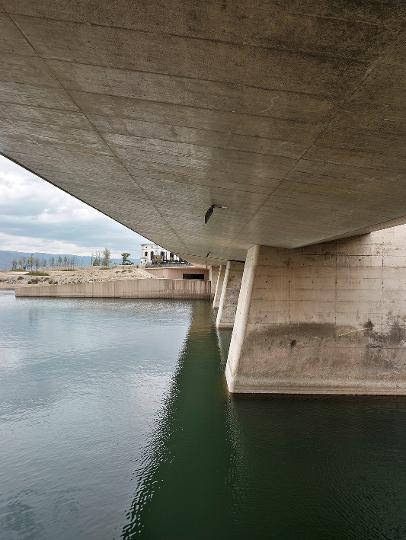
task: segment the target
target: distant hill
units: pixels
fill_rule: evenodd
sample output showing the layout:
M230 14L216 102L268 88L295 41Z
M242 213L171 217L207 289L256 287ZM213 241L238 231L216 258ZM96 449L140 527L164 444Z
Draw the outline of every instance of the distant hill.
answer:
M11 268L13 259L18 259L24 257L26 258L32 256L42 260L46 260L48 266L53 258L56 260L61 256L62 258L66 257L70 259L74 257L76 266L90 266L91 260L91 256L81 256L69 254L55 254L35 252L30 253L26 252L12 251L4 251L0 250L0 270L8 270ZM111 259L113 264L121 264L121 259ZM135 264L139 264L139 259L131 258L130 260Z

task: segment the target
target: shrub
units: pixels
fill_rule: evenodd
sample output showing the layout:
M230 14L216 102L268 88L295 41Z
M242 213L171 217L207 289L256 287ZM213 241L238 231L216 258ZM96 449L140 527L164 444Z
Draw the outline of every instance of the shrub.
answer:
M31 271L26 275L35 276L49 276L49 274L45 272L39 271Z
M31 284L38 284L39 280L38 278L34 278L27 281L29 282L26 283Z

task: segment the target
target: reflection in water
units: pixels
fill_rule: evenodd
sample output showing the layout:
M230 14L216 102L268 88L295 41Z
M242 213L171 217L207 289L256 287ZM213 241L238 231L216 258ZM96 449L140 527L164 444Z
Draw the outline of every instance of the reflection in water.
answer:
M37 522L35 513L31 506L21 501L27 499L27 497L31 495L29 491L20 493L17 496L12 498L7 502L5 514L2 519L1 528L16 537L21 539L34 540L42 538L44 530L41 524Z
M406 539L406 400L402 398L297 397L227 396L223 378L224 354L230 337L222 332L218 341L216 332L208 322L209 309L205 304L195 304L192 324L173 383L153 436L145 450L137 472L138 487L121 536L127 540L135 538L158 539L295 539L362 539Z
M233 511L232 492L234 463L233 436L229 429L229 401L222 375L215 329L211 323L210 308L206 303L195 303L191 327L172 386L153 437L145 452L137 472L138 488L128 516L129 522L123 529L122 538L129 539L141 536L145 538L210 538L217 531L225 532Z
M131 476L135 462L144 447L177 365L179 354L191 322L192 306L191 302L69 299L15 299L11 293L0 293L0 540L108 540L119 535L125 521L125 509L135 485Z

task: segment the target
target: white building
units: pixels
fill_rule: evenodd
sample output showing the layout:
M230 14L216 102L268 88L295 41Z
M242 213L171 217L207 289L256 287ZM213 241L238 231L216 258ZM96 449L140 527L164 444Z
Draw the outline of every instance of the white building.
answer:
M164 262L181 262L180 257L158 245L151 243L146 244L141 244L140 265L154 264L158 264Z

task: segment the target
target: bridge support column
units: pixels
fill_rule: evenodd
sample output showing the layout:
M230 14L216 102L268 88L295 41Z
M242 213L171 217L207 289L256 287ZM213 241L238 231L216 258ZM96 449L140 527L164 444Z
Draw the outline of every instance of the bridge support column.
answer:
M239 393L357 394L406 394L406 228L397 227L359 237L293 250L255 246L248 251L227 363L226 374L229 391Z
M209 278L211 285L211 299L214 300L215 292L218 280L219 274L220 266L210 266L209 269Z
M225 266L219 266L219 269L217 278L215 286L215 289L213 301L213 308L218 309L220 302L221 293L223 285L224 278L225 272Z
M216 324L217 328L232 328L234 324L241 284L244 267L244 263L239 261L228 261L226 266L223 284L219 303L219 307L217 315Z

